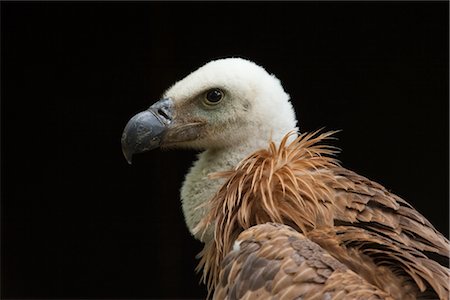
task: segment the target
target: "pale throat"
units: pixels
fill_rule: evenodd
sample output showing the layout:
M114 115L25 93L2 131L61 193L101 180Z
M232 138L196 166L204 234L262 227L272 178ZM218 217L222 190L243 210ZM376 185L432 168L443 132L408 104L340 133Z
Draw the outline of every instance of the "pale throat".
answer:
M181 195L182 207L188 229L199 240L206 242L213 238L213 227L211 226L204 234L200 233L194 234L193 230L203 217L207 211L208 207L204 205L200 207L202 204L211 199L218 190L224 183L224 179L212 179L207 176L210 174L216 172L232 170L239 162L257 150L267 148L270 141L274 141L277 145L281 141L282 137L290 131L296 129L293 127L282 131L284 134L274 135L255 135L253 139L245 141L247 142L219 149L209 149L199 154L198 159L193 165L186 176L181 189Z

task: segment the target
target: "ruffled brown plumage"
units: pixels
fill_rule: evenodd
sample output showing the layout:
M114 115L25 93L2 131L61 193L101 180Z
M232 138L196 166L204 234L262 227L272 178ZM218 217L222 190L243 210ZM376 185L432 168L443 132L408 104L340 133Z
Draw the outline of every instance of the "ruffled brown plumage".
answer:
M326 299L394 300L388 294L365 280L334 258L326 251L299 232L286 225L274 223L264 223L243 231L238 238L238 243L223 261L220 273L220 280L215 289L214 298L223 300L242 299Z
M204 277L210 291L218 285L223 260L240 234L255 225L270 222L289 225L321 247L363 279L395 298L436 297L448 300L449 290L448 286L449 270L445 265L448 261L449 243L427 220L404 200L389 192L382 186L342 167L334 157L338 149L323 143L335 132L320 133L299 134L292 143L287 142L295 133L288 134L277 148L272 142L268 149L259 150L245 159L232 171L213 174L213 178L226 178L226 182L208 203L209 212L196 228L198 232L204 231L210 224L214 224L214 239L206 244L201 254L199 269L203 267Z

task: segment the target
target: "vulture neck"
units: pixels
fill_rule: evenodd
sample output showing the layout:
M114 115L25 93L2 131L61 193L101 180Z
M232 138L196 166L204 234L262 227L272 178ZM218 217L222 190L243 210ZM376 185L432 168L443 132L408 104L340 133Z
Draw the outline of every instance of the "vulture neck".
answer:
M205 233L201 234L195 234L194 229L207 212L208 208L205 203L210 200L224 183L224 179L212 179L207 176L212 173L233 170L239 162L251 154L260 149L266 149L271 141L279 145L284 135L290 131L296 130L296 128L292 127L277 135L272 134L264 135L255 135L253 139L234 145L222 148L213 149L209 149L199 154L198 159L193 165L186 177L181 189L181 197L183 212L185 217L185 221L190 231L196 238L205 243L209 241L213 238L213 226L209 226Z

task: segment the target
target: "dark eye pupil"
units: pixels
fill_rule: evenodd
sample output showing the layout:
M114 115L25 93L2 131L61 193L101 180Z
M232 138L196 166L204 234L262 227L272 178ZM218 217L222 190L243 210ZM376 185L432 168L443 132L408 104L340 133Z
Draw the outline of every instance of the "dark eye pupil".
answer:
M207 96L207 100L214 103L220 101L222 99L223 95L221 91L217 89L213 89L213 90L208 91Z

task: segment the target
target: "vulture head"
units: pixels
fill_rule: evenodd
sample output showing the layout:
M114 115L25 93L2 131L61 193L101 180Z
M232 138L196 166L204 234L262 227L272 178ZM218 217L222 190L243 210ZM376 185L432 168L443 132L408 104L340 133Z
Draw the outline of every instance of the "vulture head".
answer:
M289 99L289 95L285 93L279 80L254 63L240 58L228 58L210 62L176 83L163 94L162 98L145 111L134 116L127 125L124 131L122 139L123 151L126 158L131 164L132 154L150 150L157 147L170 148L220 149L246 145L250 147L257 147L260 141L267 143L269 139L280 140L285 133L295 129L296 122L294 111Z

